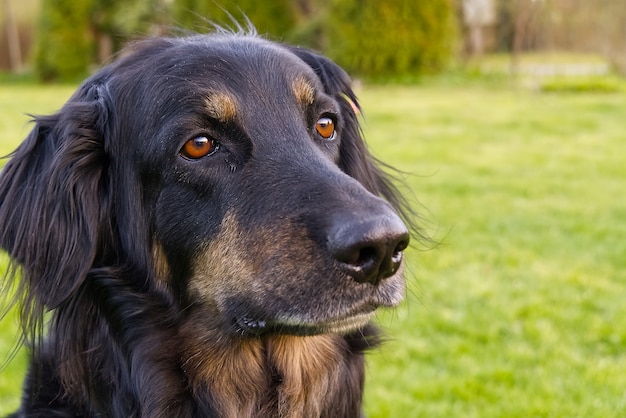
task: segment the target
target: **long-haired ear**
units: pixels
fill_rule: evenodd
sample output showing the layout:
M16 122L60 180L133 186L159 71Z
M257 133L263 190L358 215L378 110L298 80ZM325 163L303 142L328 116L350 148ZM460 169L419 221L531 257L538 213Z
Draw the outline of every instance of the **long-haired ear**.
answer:
M37 322L37 316L47 309L54 309L68 299L84 280L95 259L98 247L103 245L103 230L110 227L109 214L110 204L107 189L107 158L104 146L104 138L110 106L106 88L87 81L56 115L34 118L35 126L23 143L11 154L11 158L0 173L0 246L8 252L12 262L7 274L9 282L21 273L20 292L24 304L23 309L27 319Z
M361 109L356 96L352 88L352 82L347 73L330 59L303 48L291 47L291 51L312 68L321 81L327 94L335 98L339 104L344 123L341 140L339 165L343 171L360 182L367 189L371 192L386 199L394 208L400 212L408 223L412 223L413 215L411 210L391 180L390 175L382 170L381 167L392 168L378 160L371 155L363 138L358 118Z

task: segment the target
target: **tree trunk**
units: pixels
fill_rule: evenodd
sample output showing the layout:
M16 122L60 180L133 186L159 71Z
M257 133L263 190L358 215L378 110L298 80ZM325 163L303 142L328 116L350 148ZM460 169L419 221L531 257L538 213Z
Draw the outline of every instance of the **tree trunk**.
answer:
M10 0L2 0L2 9L4 17L4 26L6 29L6 35L8 47L10 70L15 73L21 73L23 70L21 49L18 29L11 7Z
M514 14L515 12L514 26L513 41L511 51L511 72L513 75L517 75L519 70L519 57L522 45L525 35L525 25L527 18L527 13L526 0L517 0L514 7L515 7Z

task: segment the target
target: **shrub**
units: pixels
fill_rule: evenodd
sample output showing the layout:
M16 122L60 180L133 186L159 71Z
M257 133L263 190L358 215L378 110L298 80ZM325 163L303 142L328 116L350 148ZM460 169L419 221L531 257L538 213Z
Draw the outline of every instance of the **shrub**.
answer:
M439 72L447 66L454 55L458 32L457 28L455 4L454 0L431 0L427 1L405 0L397 0L385 2L376 0L335 0L332 7L328 9L328 29L325 48L326 52L341 65L350 71L362 76L374 78L390 77L399 78L407 77L412 78L424 74Z
M88 17L91 6L91 1L55 0L43 1L35 55L35 71L38 77L44 81L59 80L74 80L85 75L89 66L94 60L94 38L89 26Z
M236 22L242 22L245 15L253 24L259 33L274 39L284 39L285 35L291 32L296 24L295 12L290 0L259 1L255 0L221 1L191 0L175 0L173 8L174 25L201 32L205 32L212 27L212 23L231 28Z
M626 92L626 84L623 80L616 77L605 76L603 77L563 77L546 79L541 84L541 91L557 93L613 93Z

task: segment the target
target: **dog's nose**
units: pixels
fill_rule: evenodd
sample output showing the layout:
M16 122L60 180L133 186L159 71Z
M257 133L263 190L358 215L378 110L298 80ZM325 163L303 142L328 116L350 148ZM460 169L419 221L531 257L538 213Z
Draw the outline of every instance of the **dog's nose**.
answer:
M376 285L381 281L395 274L398 270L402 261L403 251L409 244L409 233L405 225L397 215L391 213L383 216L346 221L338 220L331 226L327 240L329 249L343 270L358 282Z

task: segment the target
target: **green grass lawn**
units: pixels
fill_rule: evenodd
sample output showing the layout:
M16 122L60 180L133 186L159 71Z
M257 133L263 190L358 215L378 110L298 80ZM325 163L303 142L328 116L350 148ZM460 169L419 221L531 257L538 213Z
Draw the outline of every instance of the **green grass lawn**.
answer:
M380 313L379 321L389 334L389 342L368 357L366 405L367 417L626 417L626 115L626 97L622 94L548 94L501 88L499 87L368 87L359 92L366 115L365 130L375 154L408 173L406 183L423 218L422 225L440 244L419 243L408 253L409 289L406 302L397 310ZM25 112L40 113L57 109L71 93L71 87L0 87L0 155L10 151L27 132ZM18 356L0 375L0 415L16 407L24 365L23 356ZM15 337L15 325L10 316L0 323L0 356L8 352Z

